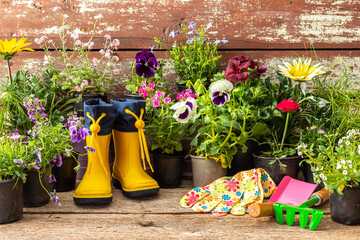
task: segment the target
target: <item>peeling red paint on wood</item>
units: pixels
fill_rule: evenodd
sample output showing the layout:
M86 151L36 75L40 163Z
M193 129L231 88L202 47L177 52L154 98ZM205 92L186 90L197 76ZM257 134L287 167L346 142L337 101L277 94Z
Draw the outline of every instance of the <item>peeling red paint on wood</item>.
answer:
M89 32L95 15L102 13L105 19L100 22L97 41L102 41L102 36L109 34L122 42L121 49L134 49L147 48L154 44L153 37L159 37L166 41L173 41L167 37L172 29L178 29L181 23L192 21L202 24L213 22L211 37L221 39L225 37L230 43L222 47L226 49L302 49L304 45L313 41L318 48L360 48L360 4L358 0L319 0L315 1L305 0L270 0L242 1L220 0L183 0L171 1L167 0L149 1L130 1L94 0L84 1L76 0L52 1L44 0L39 1L27 0L9 0L0 2L0 24L4 27L0 28L0 38L15 36L19 37L27 36L31 39L45 35L55 37L54 30L61 22L53 11L54 6L60 6L64 12L69 15L69 20L85 33Z

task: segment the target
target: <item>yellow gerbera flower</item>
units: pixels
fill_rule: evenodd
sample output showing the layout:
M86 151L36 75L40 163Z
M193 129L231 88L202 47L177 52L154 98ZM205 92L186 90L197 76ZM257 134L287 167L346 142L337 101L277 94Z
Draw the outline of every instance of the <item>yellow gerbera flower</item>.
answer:
M33 49L29 48L24 48L27 46L33 44L31 43L26 43L24 42L28 39L26 38L22 38L18 41L16 41L16 38L14 38L9 41L6 38L5 41L4 41L0 39L0 57L4 59L5 60L9 60L14 57L17 52L26 51L34 51Z
M303 82L309 80L310 80L314 77L321 74L323 74L326 72L321 71L322 67L319 63L315 65L310 65L311 63L311 59L308 59L304 61L304 63L303 64L301 59L300 57L298 63L294 58L293 65L289 64L291 63L283 62L285 66L279 66L280 73L284 76L292 79L295 81Z

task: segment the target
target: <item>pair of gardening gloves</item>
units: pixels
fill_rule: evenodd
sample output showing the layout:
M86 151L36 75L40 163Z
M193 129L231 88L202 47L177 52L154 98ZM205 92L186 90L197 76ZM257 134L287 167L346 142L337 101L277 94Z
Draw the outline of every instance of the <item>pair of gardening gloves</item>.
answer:
M237 173L237 174L232 177L230 176L222 177L216 180L204 187L197 187L188 192L180 201L180 207L189 208L197 212L208 212L212 211L212 214L216 216L221 216L225 215L229 212L234 215L244 215L248 206L254 203L261 203L265 197L270 197L276 188L276 185L267 172L261 168L257 168Z

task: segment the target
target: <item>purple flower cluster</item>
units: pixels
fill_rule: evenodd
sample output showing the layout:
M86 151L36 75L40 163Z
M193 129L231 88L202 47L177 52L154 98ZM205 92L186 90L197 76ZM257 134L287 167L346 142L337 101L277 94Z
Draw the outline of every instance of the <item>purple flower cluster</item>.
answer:
M73 112L68 114L68 119L66 124L64 124L69 130L70 131L71 141L75 143L79 143L86 138L89 134L87 129L85 128L83 123L84 119L83 117L78 117L76 112Z
M23 104L26 110L30 120L34 123L37 123L38 121L47 120L48 116L44 111L45 111L45 109L40 103L38 98L35 98L33 94L31 94L23 99Z

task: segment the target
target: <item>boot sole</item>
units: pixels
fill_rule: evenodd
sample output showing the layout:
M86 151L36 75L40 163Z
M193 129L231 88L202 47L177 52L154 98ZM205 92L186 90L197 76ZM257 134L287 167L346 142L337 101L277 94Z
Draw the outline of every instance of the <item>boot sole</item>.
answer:
M124 195L127 197L132 198L146 197L147 196L158 194L159 190L159 188L155 188L143 190L135 191L125 191L122 187L121 183L118 179L114 178L112 178L113 184L116 188L122 190Z
M108 204L112 202L112 197L102 198L79 198L73 197L74 202L79 205L104 205Z

